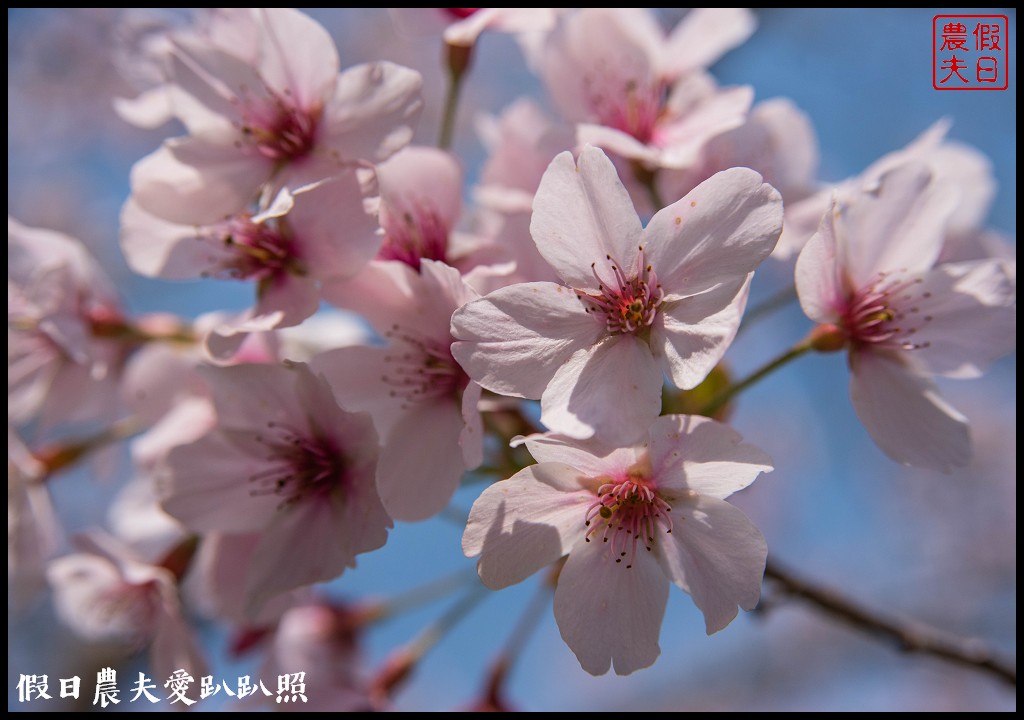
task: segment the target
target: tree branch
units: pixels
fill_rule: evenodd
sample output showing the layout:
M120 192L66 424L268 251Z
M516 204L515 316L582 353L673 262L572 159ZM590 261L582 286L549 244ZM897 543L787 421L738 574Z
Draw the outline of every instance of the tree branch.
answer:
M1016 687L1016 672L1015 661L1003 657L981 640L957 636L922 623L888 617L861 605L828 588L820 586L796 575L769 557L765 571L765 578L771 580L779 593L808 602L826 614L876 638L893 643L900 651L932 656L993 675L1012 686Z

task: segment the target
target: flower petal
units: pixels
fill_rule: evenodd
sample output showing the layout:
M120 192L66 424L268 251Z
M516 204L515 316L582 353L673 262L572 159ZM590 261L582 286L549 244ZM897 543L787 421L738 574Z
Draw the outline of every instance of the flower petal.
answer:
M659 493L680 495L693 491L705 496L722 499L748 486L762 473L773 470L771 458L758 448L742 442L742 436L729 426L711 419L699 416L668 415L658 418L650 429L650 460Z
M802 309L809 318L819 323L836 322L839 318L839 312L846 302L846 294L840 274L834 223L838 214L835 197L822 218L818 230L807 242L799 256L795 268L795 285Z
M669 375L676 386L683 389L692 389L702 382L723 357L738 330L748 296L750 275L738 282L724 283L708 291L667 304L658 315L652 327L651 346L665 373Z
M978 377L991 362L1015 350L1016 335L1015 282L1009 277L1007 267L1000 259L944 264L923 276L922 283L914 287L915 303L910 321L922 323L912 339L916 346L912 356L932 373L959 378Z
M971 449L967 419L944 400L930 380L901 358L890 354L860 352L851 355L851 398L859 418L876 443L890 457L900 463L949 473L953 468L966 465L970 461Z
M576 288L596 288L597 282L590 267L592 263L603 262L608 255L623 268L634 268L642 232L641 222L613 164L600 149L587 145L580 154L578 164L569 152L560 153L551 163L542 179L536 195L530 229L539 252L567 284Z
M647 344L632 335L621 335L609 338L594 347L579 350L555 374L541 398L541 422L552 430L574 437L595 436L627 444L640 439L661 409L662 373Z
M163 509L187 527L195 531L250 532L261 530L274 515L282 499L274 494L253 495L254 484L250 479L266 470L267 462L260 456L251 456L242 452L218 432L191 443L173 448L168 455L165 468L158 470L156 490L162 501Z
M679 76L696 69L707 68L726 52L744 42L755 30L757 23L752 11L743 8L693 8L669 35L662 65L662 72L669 76Z
M702 183L680 200L658 212L644 230L644 247L668 298L697 294L722 283L734 282L752 272L773 250L782 229L782 200L775 188L763 183L760 174L746 168L734 168L717 173Z
M270 175L271 165L258 156L244 154L232 145L191 137L166 141L162 147L136 163L131 172L132 199L144 210L166 220L187 225L207 225L216 223L247 208L261 182Z
M344 492L336 492L327 497L313 497L282 509L265 531L254 552L246 585L247 615L255 615L268 599L283 592L339 576L346 568L356 566L355 555L384 546L392 523L381 505L372 482L369 478L361 477L346 487Z
M540 398L555 373L576 351L592 346L606 331L604 325L588 314L573 291L555 283L536 282L520 284L502 288L457 310L452 317L451 332L460 342L452 344L452 354L470 376L484 387L495 392L535 399Z
M421 97L422 77L418 72L390 62L377 62L353 66L337 76L335 91L323 114L323 140L326 147L346 161L364 160L379 161L385 159L409 143L423 103Z
M295 253L309 275L318 279L353 277L373 258L381 244L381 237L377 232L377 220L364 210L364 197L361 183L354 169L346 168L333 177L305 191L295 193L294 205L286 217L294 235L296 246Z
M311 362L311 368L325 377L340 405L350 411L365 411L371 413L376 428L381 437L386 436L400 416L405 402L403 397L391 395L392 385L384 380L385 359L390 351L384 347L352 346L338 348L318 354Z
M841 210L842 215L836 222L836 234L840 259L853 285L859 289L874 280L879 271L923 272L932 266L941 249L947 221L956 196L955 189L949 184L936 183L928 166L913 162L907 162L885 173L879 180L876 188L853 196Z
M605 674L611 665L620 676L652 665L660 654L659 637L668 595L669 583L654 557L641 550L629 568L616 562L617 556L609 544L598 542L579 542L573 549L560 573L554 599L554 613L562 638L576 655L584 670L594 675Z
M520 582L545 566L564 556L585 535L585 513L597 496L580 483L580 471L560 463L541 463L523 469L512 477L489 486L473 504L462 541L462 548L467 557L480 556L478 571L483 584L493 589L500 589Z
M674 507L672 532L659 538L656 553L663 569L672 581L690 594L704 615L708 634L719 631L731 622L738 612L737 606L750 611L757 605L767 554L767 547L763 535L742 512L728 503L712 497L698 496L686 502L677 503Z
M424 403L408 408L392 428L382 451L377 473L377 486L384 508L396 520L413 522L426 519L435 515L445 508L458 486L466 467L458 445L464 426L460 410L450 398Z

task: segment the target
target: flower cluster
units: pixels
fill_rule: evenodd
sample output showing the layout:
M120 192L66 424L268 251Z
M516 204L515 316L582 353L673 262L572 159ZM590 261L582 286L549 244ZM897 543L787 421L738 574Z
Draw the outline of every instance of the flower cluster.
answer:
M357 671L356 629L373 618L324 599L314 587L341 576L364 555L384 546L394 524L441 515L465 479L492 481L474 499L461 542L487 588L501 589L552 567L555 617L562 637L587 672L628 674L655 663L670 584L689 593L713 634L759 602L768 544L752 520L726 500L774 468L772 460L726 423L722 410L747 381L694 405L739 333L753 277L763 263L795 260L795 292L815 328L783 360L811 351L848 350L853 407L877 445L897 462L946 472L970 459L968 420L939 396L931 376L974 377L1015 347L1015 261L982 230L987 196L970 185L987 170L976 151L947 143L942 124L851 180L827 188L815 182L817 148L809 120L787 99L754 104L752 87L719 87L707 68L755 31L754 14L738 9L694 10L670 33L646 9L494 9L394 10L400 28L436 26L448 48L451 114L477 38L487 30L513 33L556 104L557 119L526 99L479 123L489 157L481 173L468 173L449 150L412 144L425 99L420 72L386 61L345 67L327 29L293 9L223 9L202 14L193 26L165 28L136 52L156 78L137 98L117 101L121 117L148 127L174 120L185 130L136 163L120 218L120 247L132 271L150 277L248 283L254 300L248 310L183 319L167 315L130 316L101 267L76 239L9 220L9 567L49 579L61 618L83 636L150 648L158 676L180 667L200 678L206 670L189 626L186 606L233 625L240 645L265 643L272 672L319 671L333 699L314 698L323 709L383 707L399 673L370 682ZM82 536L76 554L47 558L56 542L45 480L81 454L132 434L133 485L112 509L111 529ZM85 419L131 425L49 454L29 451L17 433Z

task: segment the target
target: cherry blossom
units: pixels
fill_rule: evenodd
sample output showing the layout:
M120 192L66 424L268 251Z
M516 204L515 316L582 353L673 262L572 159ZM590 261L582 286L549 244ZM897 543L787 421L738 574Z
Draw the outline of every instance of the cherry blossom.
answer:
M949 183L936 182L926 166L911 161L882 174L876 190L836 197L832 208L798 258L795 277L801 304L808 317L822 325L818 342L821 349L849 348L851 396L856 412L873 439L888 456L901 463L947 472L971 459L968 420L941 398L930 376L937 375L958 378L978 377L987 365L1015 348L1015 280L1001 259L934 264L942 248L948 214L952 207Z
M751 87L719 89L713 79L702 71L721 55L747 38L754 29L754 17L744 9L700 9L691 11L667 38L649 11L637 8L587 8L566 17L549 37L543 57L542 75L552 97L565 117L578 123L577 142L590 143L642 164L648 169L685 167L696 161L706 141L743 123L754 97Z
M244 210L210 225L198 226L172 223L144 211L135 201L129 199L122 212L121 246L131 267L142 275L170 278L214 277L255 283L257 299L255 307L237 320L225 322L221 335L293 326L316 312L320 301L319 282L329 278L354 276L380 248L377 220L364 210L369 188L354 169L347 169L338 175L294 194L282 189L271 205L256 215Z
M293 9L247 9L248 22L234 38L238 46L230 52L223 49L224 38L212 43L204 38L176 37L171 55L171 81L174 85L175 113L190 131L188 136L167 141L162 148L138 162L132 172L132 198L142 209L174 223L209 225L248 208L273 179L272 191L285 185L294 189L331 176L348 163L382 160L409 142L421 104L419 72L386 62L356 66L339 74L338 52L325 28Z
M129 548L105 533L96 531L76 538L82 552L58 558L49 564L48 577L55 594L57 614L72 630L87 640L125 643L137 649L149 646L152 672L160 677L166 677L179 668L188 669L196 678L205 673L206 665L184 616L178 596L177 581L169 569L140 560Z
M313 360L313 366L326 377L343 407L370 412L384 443L376 481L384 507L396 520L422 520L440 512L449 501L465 471L481 464L483 457L483 430L478 407L482 388L470 379L452 356L451 315L457 308L478 297L454 269L434 260L422 259L419 274L402 261L375 261L355 281L332 283L325 291L325 297L338 305L363 313L388 343L386 347L356 346L327 351Z
M945 227L948 242L957 242L980 233L996 192L996 185L989 159L972 147L947 139L951 123L941 119L905 147L882 156L857 176L824 188L804 199L787 206L785 229L773 254L774 258L784 260L797 255L817 229L831 206L833 196L838 195L841 200L848 200L863 192L875 190L883 174L909 162L927 164L935 184L950 185L947 198L950 208Z
M8 317L9 419L21 424L40 417L45 425L60 420L81 420L112 414L117 400L116 381L127 354L125 343L107 336L122 325L123 316L114 286L100 267L78 240L54 231L27 227L8 217Z
M288 609L281 618L271 641L263 675L272 677L284 674L305 673L305 683L308 689L306 702L296 703L299 709L308 711L357 712L377 709L370 697L369 682L364 675L365 660L362 656L359 633L353 609L323 602L307 602Z
M523 283L499 289L457 311L452 319L454 356L476 382L493 392L541 400L543 424L567 435L587 438L596 430L631 439L660 412L663 373L684 390L697 386L719 361L736 332L745 301L750 274L771 251L781 229L782 208L779 194L750 169L736 168L717 174L665 209L661 209L644 228L611 162L599 149L587 147L576 164L570 152L557 156L544 176L536 196L531 230L539 252L560 276L565 285L548 282Z
M669 415L658 418L635 445L624 447L548 434L530 436L523 440L538 463L487 488L473 506L462 543L466 556L480 556L478 571L483 583L495 590L517 583L568 554L555 591L554 612L562 636L588 673L603 674L612 666L621 676L651 665L660 653L658 639L671 581L690 594L704 615L708 634L722 630L737 615L738 607L750 610L757 604L767 551L763 536L744 514L723 500L751 483L760 473L772 470L770 459L727 426L700 416Z
M380 503L374 480L378 453L377 436L368 415L348 412L338 407L325 381L299 362L286 365L246 365L205 369L217 415L216 428L196 441L172 449L158 475L158 490L165 510L193 531L261 534L243 585L250 612L256 612L269 598L286 591L333 578L355 564L355 556L384 545L391 522Z

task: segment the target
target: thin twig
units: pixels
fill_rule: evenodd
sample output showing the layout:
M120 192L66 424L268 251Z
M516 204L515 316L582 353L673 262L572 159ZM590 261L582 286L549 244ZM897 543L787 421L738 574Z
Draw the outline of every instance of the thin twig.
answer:
M928 655L990 674L1015 687L1016 683L1015 661L1002 657L980 639L961 637L916 621L908 621L886 616L872 609L867 608L835 591L796 575L769 557L764 576L773 582L779 593L811 603L830 616L879 639L890 641L903 652Z

